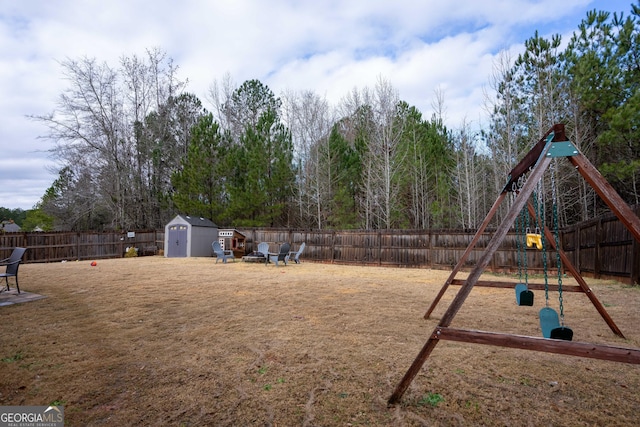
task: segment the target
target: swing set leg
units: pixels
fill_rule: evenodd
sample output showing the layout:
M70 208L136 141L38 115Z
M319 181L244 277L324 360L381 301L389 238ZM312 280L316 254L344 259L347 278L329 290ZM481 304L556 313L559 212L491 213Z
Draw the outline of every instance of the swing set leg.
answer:
M388 405L392 405L398 403L415 377L419 372L429 356L439 341L436 337L438 328L436 328L429 339L425 344L404 376L388 400Z

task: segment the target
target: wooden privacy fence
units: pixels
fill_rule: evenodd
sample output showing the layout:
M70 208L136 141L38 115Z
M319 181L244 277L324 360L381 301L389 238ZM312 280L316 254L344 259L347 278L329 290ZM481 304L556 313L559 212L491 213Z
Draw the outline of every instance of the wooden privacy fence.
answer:
M307 244L300 259L323 262L379 266L416 267L447 269L453 268L471 241L475 233L470 231L442 230L346 230L335 231L327 230L262 229L240 229L246 237L247 252L257 250L257 243L269 241L272 251L276 251L279 243L288 242L292 243L292 250L296 250L303 241ZM523 237L511 232L493 258L489 270L497 272L518 272L518 266L524 267L525 263L529 272L538 273L543 271L542 252L531 248L518 250L517 240ZM475 265L492 236L491 231L483 234L480 240L466 262L467 268ZM555 268L556 264L555 252L546 252L548 268Z
M307 242L301 260L362 265L452 269L476 233L472 230L318 230L252 228L238 230L246 235L245 248L247 253L257 250L258 242L270 242L270 251L277 251L280 242L289 242L296 251L302 242ZM19 246L30 248L25 255L25 262L58 262L64 260L82 260L123 257L126 247L138 247L140 255L157 254L164 246L164 230L142 230L131 233L113 232L92 233L60 232L0 233L0 259L8 257L13 247ZM630 284L640 284L640 246L614 215L607 215L568 228L561 233L560 241L568 257L582 275L600 278L612 278ZM495 253L487 271L515 273L526 265L530 273L543 273L543 253L535 248L518 249L518 242L523 236L509 232ZM476 264L492 236L492 231L486 231L466 261L465 267L470 268ZM556 267L556 253L550 250L546 250L547 268L554 271ZM633 210L640 216L640 206Z
M324 262L405 267L451 268L455 264L473 237L473 232L449 230L432 231L418 230L385 230L357 231L272 229L244 229L238 230L246 235L245 247L247 253L257 250L257 243L270 242L272 251L277 251L279 243L290 242L294 251L303 242L307 242L302 259ZM14 246L30 248L25 255L25 262L56 262L64 260L81 260L122 257L128 247L137 247L140 255L156 253L164 247L164 231L142 230L132 234L117 232L84 233L72 232L37 232L0 234L0 258L8 257ZM491 269L495 271L515 271L518 267L518 256L524 257L524 250L518 251L516 241L520 236L511 233L494 257ZM542 268L541 252L529 248L526 252L528 269L539 272ZM474 264L491 237L489 232L484 234L466 263L470 267ZM548 265L555 266L555 257L547 253Z
M123 257L127 247L136 247L140 255L156 253L163 245L164 231L143 230L132 232L32 232L25 233L17 232L0 234L0 259L8 257L13 247L24 247L28 249L24 256L24 262L58 262L64 260L80 260L112 258Z
M292 242L292 250L297 250L300 243L307 242L301 258L314 261L350 264L451 269L458 261L473 238L475 231L437 230L391 230L349 231L273 229L245 229L247 252L255 251L259 242L271 242L274 246L270 250L277 250L278 243ZM584 277L611 278L632 285L640 285L640 245L622 223L611 213L596 219L577 224L561 232L559 237L561 245L572 264ZM526 265L528 272L539 273L544 272L543 253L535 248L518 249L518 242L523 236L509 232L493 256L487 270L495 272L517 272ZM470 268L475 265L492 237L492 231L486 231L466 260L465 267ZM545 253L548 271L557 269L556 253L548 248ZM640 205L632 209L640 218Z
M595 219L580 223L570 227L562 232L562 245L563 249L571 261L583 276L601 278L612 278L629 284L640 285L640 245L625 226L612 213ZM640 217L640 205L633 208L636 215Z

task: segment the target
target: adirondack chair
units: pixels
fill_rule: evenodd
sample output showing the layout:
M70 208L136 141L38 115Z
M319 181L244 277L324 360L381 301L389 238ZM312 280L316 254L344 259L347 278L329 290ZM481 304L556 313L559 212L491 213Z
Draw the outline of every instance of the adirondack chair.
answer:
M264 255L265 257L266 258L269 252L269 244L266 242L262 242L258 244L257 251L258 252Z
M10 291L8 277L14 277L15 279L17 292L20 293L20 290L18 280L18 270L21 260L23 256L26 251L26 248L15 247L12 253L9 258L4 259L0 261L0 266L5 265L7 270L3 273L0 273L0 278L5 277L6 289L8 291Z
M303 251L305 247L305 242L303 242L300 246L297 252L295 251L293 251L289 252L289 259L293 260L296 264L299 264L300 262L299 258Z
M231 259L235 261L235 258L232 250L223 250L219 242L215 240L212 244L212 248L216 256L216 263L220 260L222 260L224 264L225 263L227 262L227 259Z
M269 263L270 261L274 261L277 267L279 261L283 261L286 266L289 259L289 255L290 245L289 243L284 243L280 248L279 253L268 253L267 258L265 265Z

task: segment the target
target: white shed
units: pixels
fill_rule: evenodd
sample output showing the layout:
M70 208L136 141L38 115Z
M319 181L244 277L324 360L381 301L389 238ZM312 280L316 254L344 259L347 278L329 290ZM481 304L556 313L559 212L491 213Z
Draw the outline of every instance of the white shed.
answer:
M218 239L218 226L210 220L200 217L193 217L186 215L178 215L165 226L165 233L164 252L166 257L208 257L212 255L212 243Z

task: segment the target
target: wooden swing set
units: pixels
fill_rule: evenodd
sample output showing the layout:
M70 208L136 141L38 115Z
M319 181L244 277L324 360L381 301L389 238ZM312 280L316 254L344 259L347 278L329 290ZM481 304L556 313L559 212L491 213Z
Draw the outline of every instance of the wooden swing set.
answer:
M539 213L531 202L530 197L554 158L564 157L572 164L632 234L640 243L640 220L586 157L566 138L563 124L555 124L509 173L508 181L473 238L424 316L427 320L451 284L461 287L427 341L387 402L391 405L399 401L438 343L443 340L482 344L591 358L634 364L640 364L640 349L627 348L583 342L571 342L572 331L559 322L557 313L547 306L540 311L540 322L544 337L538 337L453 328L449 327L474 286L478 286L516 289L516 301L528 305L531 290L544 290L547 297L550 290L559 292L562 303L562 291L585 293L615 335L626 338L559 245L556 230L554 234L545 224ZM556 252L563 266L576 280L578 286L562 286L560 278L558 285L547 285L545 269L545 284L516 284L504 281L479 281L480 277L525 205L529 214L540 226L539 233L528 233L529 244L538 246L539 235L544 233L544 239ZM515 193L512 205L466 280L455 278L509 192Z

